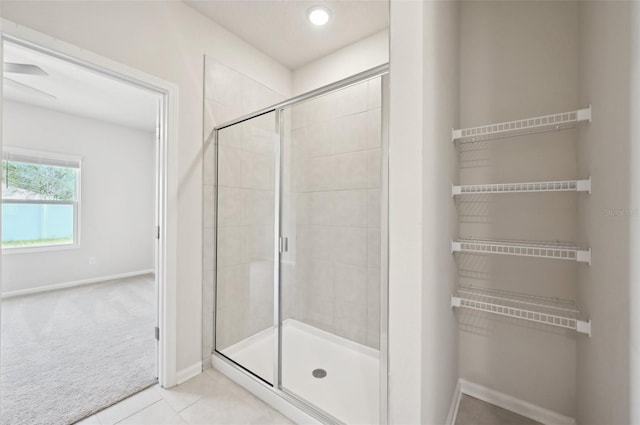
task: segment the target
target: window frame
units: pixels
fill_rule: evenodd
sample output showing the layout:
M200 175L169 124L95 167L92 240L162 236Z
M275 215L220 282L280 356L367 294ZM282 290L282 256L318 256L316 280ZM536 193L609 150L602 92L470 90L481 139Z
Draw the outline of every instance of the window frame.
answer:
M73 242L62 244L50 244L27 246L18 246L12 247L2 246L2 241L0 241L0 247L3 255L7 254L9 255L13 254L76 249L81 248L81 195L82 165L83 159L81 156L77 156L53 152L20 148L8 146L3 146L2 150L1 161L11 161L54 166L73 168L76 170L75 190L75 195L73 200L66 201L62 200L39 200L35 199L5 200L0 194L0 204L60 205L73 205L73 227L74 233ZM0 182L4 184L4 174L0 178ZM21 159L12 159L13 155ZM65 163L74 165L64 165Z

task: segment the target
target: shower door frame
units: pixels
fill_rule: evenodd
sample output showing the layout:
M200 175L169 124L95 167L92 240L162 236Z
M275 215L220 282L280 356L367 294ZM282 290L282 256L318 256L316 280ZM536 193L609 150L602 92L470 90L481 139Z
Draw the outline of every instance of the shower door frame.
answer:
M321 410L294 394L283 389L281 372L282 360L281 355L282 337L281 332L280 261L282 236L280 230L282 219L282 157L284 140L283 123L283 111L287 108L311 100L315 98L377 77L381 77L381 152L381 187L382 191L381 220L381 269L380 302L379 415L381 425L388 425L388 287L389 283L388 274L389 255L388 236L389 223L388 219L389 197L388 187L389 175L389 141L388 137L389 117L389 63L373 68L249 114L215 127L212 132L215 148L215 220L214 225L216 230L215 245L215 270L218 270L218 185L219 131L232 126L272 112L275 116L274 142L275 146L274 161L275 168L274 239L274 314L273 331L274 339L273 384L269 383L244 367L216 350L216 325L217 271L214 275L213 302L214 307L212 363L227 366L250 380L242 386L260 389L259 397L264 398L270 393L282 399L309 416L325 423L342 424L340 420ZM249 385L249 381L259 386Z

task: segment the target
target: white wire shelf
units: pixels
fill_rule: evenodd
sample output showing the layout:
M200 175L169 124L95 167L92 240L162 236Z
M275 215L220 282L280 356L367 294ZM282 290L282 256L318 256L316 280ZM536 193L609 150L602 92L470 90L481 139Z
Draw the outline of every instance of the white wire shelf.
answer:
M591 178L584 180L553 181L541 182L506 183L492 184L468 185L452 185L452 196L460 195L483 194L518 193L547 192L560 192L567 191L586 192L591 193Z
M514 136L541 132L558 130L575 127L578 122L585 121L591 122L591 105L588 108L575 111L561 113L524 119L475 127L452 130L452 141L458 141L461 143L469 143Z
M587 263L591 266L591 249L583 250L571 244L558 242L554 243L525 242L511 241L487 240L467 239L460 239L452 241L452 253L459 252L521 256L553 259L570 260Z
M591 338L591 320L581 320L579 312L574 303L570 301L522 295L499 291L485 290L473 288L461 288L451 298L451 308L463 308L490 313L573 330L586 334Z

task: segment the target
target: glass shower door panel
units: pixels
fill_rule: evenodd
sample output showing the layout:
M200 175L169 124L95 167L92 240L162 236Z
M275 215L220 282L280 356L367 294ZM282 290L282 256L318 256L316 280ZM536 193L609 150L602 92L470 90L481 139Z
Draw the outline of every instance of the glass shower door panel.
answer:
M276 180L275 176L277 135L275 111L219 130L218 135L217 223L216 316L215 350L268 383L273 383L274 341L274 237Z
M381 184L381 78L377 77L288 108L284 111L283 118L281 233L288 239L288 250L281 255L281 388L304 400L341 422L379 424L379 379L381 211L382 207Z

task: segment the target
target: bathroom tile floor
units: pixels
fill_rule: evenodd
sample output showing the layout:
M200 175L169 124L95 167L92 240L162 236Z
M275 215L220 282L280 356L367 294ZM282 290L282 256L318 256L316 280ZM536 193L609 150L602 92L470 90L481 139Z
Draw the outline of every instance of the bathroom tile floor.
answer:
M251 394L213 369L208 369L195 377L171 389L164 389L156 385L136 394L77 423L79 425L203 425L234 424L267 424L271 425L292 424L292 422Z
M455 425L543 425L538 422L480 400L463 394L455 421Z

